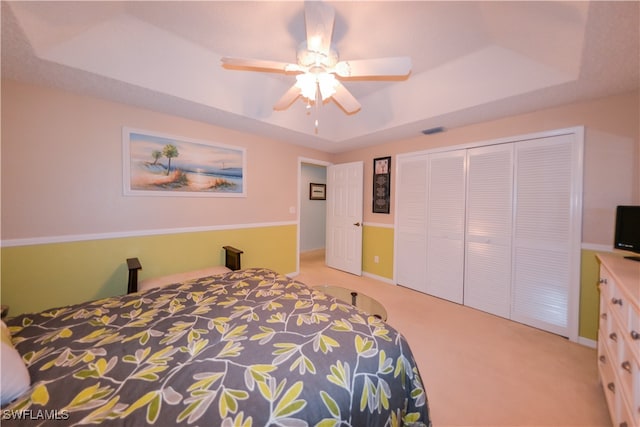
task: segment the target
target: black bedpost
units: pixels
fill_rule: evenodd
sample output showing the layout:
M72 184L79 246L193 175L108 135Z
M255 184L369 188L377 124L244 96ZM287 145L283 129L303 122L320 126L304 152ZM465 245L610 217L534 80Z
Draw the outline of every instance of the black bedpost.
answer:
M128 286L127 293L132 293L137 292L138 276L138 270L142 269L139 259L137 258L130 258L126 260L129 272L128 277Z
M226 253L226 257L225 266L231 270L235 271L241 269L241 264L240 255L244 252L231 246L224 246L223 248Z

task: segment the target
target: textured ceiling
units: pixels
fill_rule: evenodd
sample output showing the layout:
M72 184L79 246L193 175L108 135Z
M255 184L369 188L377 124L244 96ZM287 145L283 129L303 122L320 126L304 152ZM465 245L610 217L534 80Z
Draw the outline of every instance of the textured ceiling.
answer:
M356 114L346 115L333 101L310 113L301 99L284 112L274 111L271 107L295 81L294 76L224 69L219 62L223 55L294 62L298 45L305 40L304 5L302 1L96 2L2 2L2 77L48 85L270 137L331 152L341 152L368 145L419 135L421 130L437 126L454 127L581 100L624 92L640 88L640 2L515 2L359 1L329 2L337 12L332 42L343 60L409 55L414 66L408 79L343 82L363 106ZM321 123L316 135L313 123L316 115Z

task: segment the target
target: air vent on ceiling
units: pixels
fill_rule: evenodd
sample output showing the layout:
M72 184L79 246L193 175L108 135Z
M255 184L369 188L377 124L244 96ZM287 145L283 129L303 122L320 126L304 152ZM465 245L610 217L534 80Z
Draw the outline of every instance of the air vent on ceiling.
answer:
M426 135L430 135L442 132L446 129L445 128L441 126L439 127L435 127L423 130L422 129L422 133Z

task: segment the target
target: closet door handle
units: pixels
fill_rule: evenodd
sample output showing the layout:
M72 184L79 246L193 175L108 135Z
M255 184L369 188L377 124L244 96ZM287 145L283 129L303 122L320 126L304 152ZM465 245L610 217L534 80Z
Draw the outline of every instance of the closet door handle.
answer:
M621 364L621 366L622 368L629 373L631 373L631 363L628 361L626 361Z
M609 338L615 342L617 342L617 335L614 331L613 333L609 334Z
M614 393L615 393L615 384L612 382L607 384L607 388Z
M611 302L613 302L611 303L615 305L617 304L621 306L623 305L623 303L622 299L619 299L614 297L615 298L612 298Z
M630 333L630 335L633 340L636 340L640 339L640 333L634 330L633 329Z
M607 284L607 279L605 278L601 278L599 281L599 283L603 284Z
M361 225L360 222L357 222L352 225L359 227Z
M602 354L599 358L600 362L605 363L606 361L606 357L603 355Z

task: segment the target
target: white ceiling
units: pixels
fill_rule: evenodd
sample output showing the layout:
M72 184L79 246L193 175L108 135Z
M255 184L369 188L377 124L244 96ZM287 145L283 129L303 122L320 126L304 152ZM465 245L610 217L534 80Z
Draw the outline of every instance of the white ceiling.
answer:
M440 126L451 128L576 101L624 92L640 88L640 2L558 2L355 1L329 2L336 10L333 42L342 60L409 55L414 63L409 79L343 82L363 106L357 114L347 115L332 101L308 115L305 102L300 99L284 112L273 111L272 106L295 81L292 75L223 69L219 61L222 56L246 57L295 63L296 49L305 38L303 1L204 1L50 2L2 1L2 77L56 87L262 135L335 153L384 142L416 136L424 129ZM316 113L320 119L319 131L316 135L313 123Z

